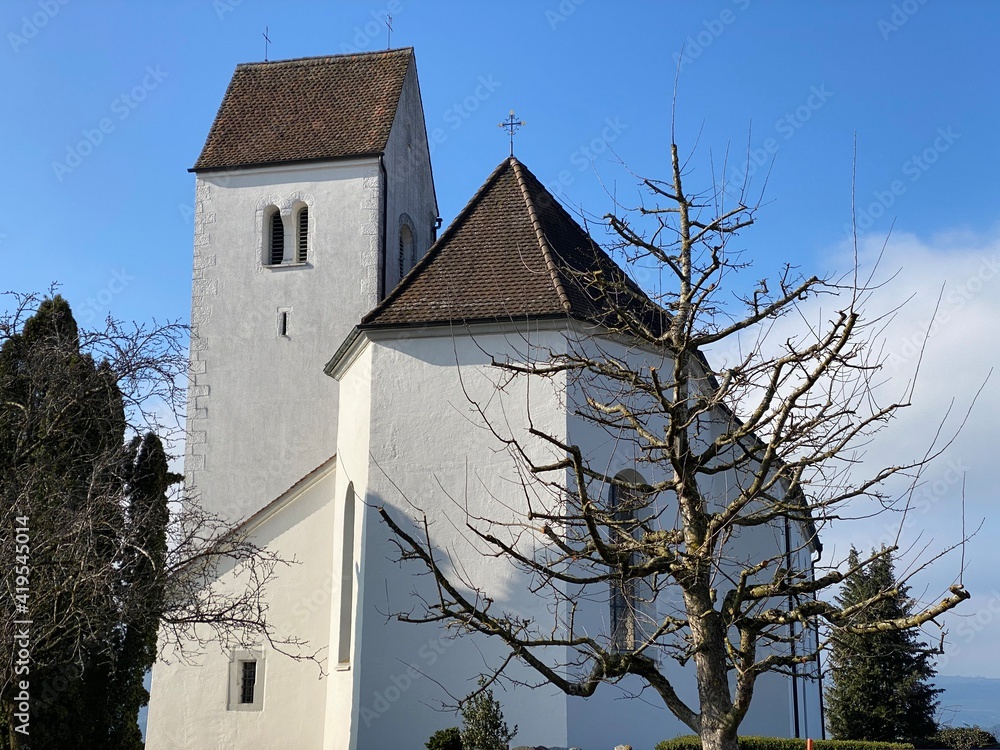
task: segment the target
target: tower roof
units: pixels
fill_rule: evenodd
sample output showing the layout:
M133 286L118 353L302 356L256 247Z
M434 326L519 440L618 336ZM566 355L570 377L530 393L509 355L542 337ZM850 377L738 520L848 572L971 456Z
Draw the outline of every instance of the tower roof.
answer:
M551 317L567 317L613 325L617 310L627 309L654 324L663 314L590 237L529 170L514 157L507 158L494 171L436 243L382 303L365 316L360 327L367 328Z
M388 51L241 64L237 66L201 153L192 171L247 167L277 163L376 155L384 151L395 115L405 77L414 57L412 47Z

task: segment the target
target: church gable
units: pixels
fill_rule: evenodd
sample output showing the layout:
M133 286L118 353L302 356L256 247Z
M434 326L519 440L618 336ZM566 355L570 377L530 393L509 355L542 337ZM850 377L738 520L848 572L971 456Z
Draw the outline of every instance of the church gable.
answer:
M385 150L406 74L413 61L413 48L389 51L238 65L225 95L200 156L192 171L246 167L267 164L378 155Z

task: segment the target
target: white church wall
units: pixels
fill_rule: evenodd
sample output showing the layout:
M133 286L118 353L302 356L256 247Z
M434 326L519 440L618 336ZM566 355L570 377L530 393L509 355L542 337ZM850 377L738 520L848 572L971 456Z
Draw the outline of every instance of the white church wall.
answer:
M337 384L322 373L331 350L376 302L380 205L378 165L376 159L200 173L197 178L190 387L186 469L188 488L200 494L205 507L233 520L255 512L336 451ZM295 248L294 211L303 204L309 206L308 257L306 263L265 264L268 209L276 206L284 217L286 258ZM280 312L287 312L285 336L279 328Z
M365 490L368 484L370 437L370 423L372 416L372 347L364 347L340 382L340 415L338 423L338 465L332 551L329 572L331 588L329 628L330 655L323 750L356 750L359 746L355 736L360 707L355 697L360 687L362 663L359 658L365 637L360 620L370 600L366 590L368 563L367 556ZM353 533L345 534L345 501L351 491L354 496ZM351 593L346 597L343 590L344 582L345 543L352 540L354 549L347 552L346 557L350 561ZM350 622L351 634L344 634L342 626L345 606L349 611L345 614ZM342 638L346 640L349 658L341 664ZM376 584L370 596L378 598L382 587ZM378 642L382 636L376 632L374 636Z
M404 80L394 120L386 146L384 160L388 180L386 232L386 294L400 281L400 235L402 224L407 221L414 234L414 250L411 257L404 257L403 274L409 271L414 261L426 253L436 237L437 208L422 105L415 62L410 65Z
M321 748L328 679L320 679L320 667L312 661L296 661L262 642L254 652L263 657L258 666L257 701L261 710L242 710L231 694L230 664L234 651L221 652L214 643L193 663L184 663L174 655L154 666L146 743L147 750L189 750L208 747ZM280 566L269 588L270 617L279 634L298 637L308 642L298 653L317 654L329 664L328 649L331 582L335 470L332 462L296 492L266 510L249 536L256 543L278 551L285 559L294 557L298 564ZM229 569L215 585L225 590L238 589L240 581Z
M438 329L435 337L414 336L371 344L371 381L370 456L365 494L364 559L361 569L359 668L361 678L356 692L357 748L420 749L433 731L461 723L455 715L435 711L433 705L463 697L474 689L477 676L500 664L502 648L485 638L464 636L454 640L437 625L414 625L387 620L387 614L412 609L417 603L410 595L415 588L430 594L428 577L416 578L417 564L398 565L389 532L374 511L383 504L397 520L409 524L420 508L428 512L434 548L460 561L462 574L488 591L498 609L532 615L545 603L526 593L526 584L502 560L482 556L464 526L466 502L471 512L486 515L505 514L503 505L520 507L524 502L511 459L483 426L469 398L477 399L502 428L508 419L514 430L523 430L528 406L536 423L558 435L565 433L565 417L554 391L535 383L529 395L523 382L509 383L501 396L495 387L499 374L489 367L487 352L522 354L525 343L518 337L487 333L447 336ZM566 746L566 696L547 686L534 691L522 687L496 692L510 724L521 727L515 743ZM555 342L555 333L535 332L534 344ZM358 361L341 383L343 389L363 363Z
M475 677L500 661L503 648L480 636L452 639L437 625L400 624L387 616L414 608L413 589L429 594L430 580L413 578L417 564L398 565L390 533L375 511L383 505L398 519L413 519L426 510L436 551L461 561L463 577L476 582L494 598L496 607L551 622L546 600L531 594L503 558L484 557L464 527L466 501L473 513L493 517L525 502L514 462L484 424L474 405L482 404L499 430L524 430L529 403L534 424L556 436L568 435L611 474L637 468L649 481L656 481L658 468L637 463L633 448L589 422L566 416L565 406L581 396L576 387L561 380L531 379L530 395L523 378L497 387L503 376L489 365L490 357L522 359L527 348L522 336L510 332L442 335L437 331L372 333L374 342L359 347L361 353L342 377L341 444L338 503L351 481L368 505L356 520L363 544L357 553L356 638L352 670L334 677L327 714L327 748L420 747L433 730L460 723L457 717L427 707L463 696L473 688ZM589 699L568 698L551 686L497 692L510 723L522 727L516 742L597 748L628 742L640 748L688 731L648 690L637 700L622 700L641 691L640 681L627 679L616 685L604 685ZM791 736L794 732L790 680L777 674L760 678L752 707L741 732ZM734 564L784 554L783 528L740 529L727 550ZM812 736L818 719L818 692L814 683L798 682L801 736ZM603 599L582 607L576 625L595 634L608 634L609 601ZM664 668L683 697L697 706L694 672L663 657ZM745 477L719 475L712 490L723 500L733 497ZM564 348L559 331L533 333L536 356L546 347ZM650 354L619 349L618 355L629 358L649 358ZM793 525L793 550L802 544L801 529ZM331 644L337 640L337 615L331 621ZM614 354L617 344L602 342L604 352ZM355 728L357 745L349 746L351 727ZM659 602L664 611L680 602ZM521 675L538 682L526 669Z
M617 684L600 686L592 697L585 699L571 699L569 703L570 744L584 748L614 747L619 744L630 744L637 748L651 748L660 741L691 731L671 714L657 694L635 677L626 677ZM636 472L649 483L665 479L662 468L642 461L642 455L626 431L610 430L578 416L570 415L568 428L571 442L583 448L592 466L613 477L625 472ZM570 340L571 351L595 357L618 359L632 368L655 366L668 373L671 366L669 359L613 341L592 339L589 331L578 328ZM607 638L610 634L611 590L601 591L590 587L588 593L594 605L583 612L577 623L592 634ZM635 401L617 384L602 385L589 380L571 380L566 399L571 406L583 403L586 395L590 394L609 403ZM691 666L683 668L662 654L654 654L680 696L692 706L697 706L697 690ZM668 614L681 605L679 600L660 598L649 615ZM672 525L676 515L676 503L670 498L663 498L662 519L665 526ZM595 481L587 489L592 495L607 499L611 489L607 483Z
M814 658L809 663L797 667L797 673L802 676L796 679L796 687L799 694L800 737L817 739L824 738L823 706L822 699L822 682L818 679L820 674L820 666ZM790 528L796 565L802 569L812 569L812 564L818 558L807 545L809 541L806 533L800 526L793 524ZM818 635L815 625L811 624L803 635L803 643L799 653L814 650L818 643Z
M657 696L647 689L642 699L628 702L619 699L638 692L642 684L628 678L610 689L604 686L590 699L570 702L571 743L594 742L596 747L627 743L642 746L692 731L670 714ZM666 479L663 468L641 460L642 456L629 436L575 416L569 417L569 430L572 442L585 448L593 467L604 467L609 477L634 468L650 483ZM759 678L750 710L741 727L741 734L761 734L773 736L795 736L791 678L769 673ZM785 550L784 525L780 524L735 529L727 541L722 566L734 571L765 558L783 557ZM575 351L596 356L617 358L634 368L642 363L659 367L662 372L669 372L672 363L640 349L604 339L594 340L575 335L572 345ZM819 738L819 686L815 681L796 680L799 704L799 734ZM732 471L719 474L707 482L706 492L717 499L717 509L735 498L750 478L747 471ZM693 666L681 667L666 656L661 662L682 698L697 709L697 695ZM629 398L623 393L616 393L617 385L595 388L594 383L570 383L569 403L583 403L585 391L609 401ZM794 522L789 527L792 553L799 557L799 564L808 570L808 557L803 530ZM673 528L677 520L676 503L665 497L660 517L665 528ZM716 421L702 424L704 441L714 440L729 417L721 413ZM588 624L596 632L608 632L610 602ZM669 613L683 606L677 591L656 604L658 613ZM648 426L654 434L663 432L663 420L650 419ZM596 481L589 491L607 497L608 489ZM727 585L720 579L719 596L723 596ZM761 577L767 580L774 566ZM615 716L612 725L603 717Z

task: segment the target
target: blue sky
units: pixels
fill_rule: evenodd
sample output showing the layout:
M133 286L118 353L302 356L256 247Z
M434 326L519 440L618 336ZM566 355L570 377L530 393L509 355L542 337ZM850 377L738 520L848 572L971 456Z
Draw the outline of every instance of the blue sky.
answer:
M766 188L757 226L742 236L755 281L789 260L810 272L828 273L848 265L853 171L864 262L880 248L894 222L882 269L899 276L880 299L885 310L910 298L890 328L888 380L900 386L912 373L914 340L926 326L942 283L948 284L910 415L899 422L894 438L873 444L871 461L919 450L954 396L957 413L996 363L1000 241L996 171L1000 98L996 94L1000 5L988 2L764 2L757 0L610 3L604 0L507 0L503 3L226 0L92 3L81 0L7 0L0 9L0 72L6 112L0 123L0 249L7 261L0 272L0 288L27 291L58 282L81 320L188 318L194 177L185 170L195 162L235 64L263 59L265 26L271 34L270 60L385 48L385 13L394 15L393 46L415 46L441 215L447 225L507 151L507 138L497 125L512 107L527 123L515 140L517 157L568 204L598 215L609 206L605 188L634 195L634 180L613 162L618 157L642 175L666 175L675 70L681 64L676 133L682 151L694 150L689 185L707 186L713 169L733 181L749 170L752 188ZM967 550L965 582L976 598L947 624L950 653L940 666L943 673L1000 677L1000 590L991 470L999 405L995 378L987 386L965 430L921 487L920 503L902 537L907 546L941 548L961 538L960 494L965 481L966 527L986 523ZM885 519L831 529L826 542L830 555L895 536ZM914 582L914 595L933 599L959 572L954 554Z

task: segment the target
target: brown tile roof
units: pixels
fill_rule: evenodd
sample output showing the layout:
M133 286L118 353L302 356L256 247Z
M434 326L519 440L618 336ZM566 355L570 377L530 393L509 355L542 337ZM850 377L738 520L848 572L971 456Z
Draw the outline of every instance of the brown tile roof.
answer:
M378 154L384 150L395 114L405 75L414 58L412 47L397 50L238 65L217 114L201 154L192 170L196 171L306 160L329 159Z
M525 166L512 156L500 164L443 235L389 296L363 319L361 328L564 316L608 324L617 306L658 317L661 313L581 227Z

